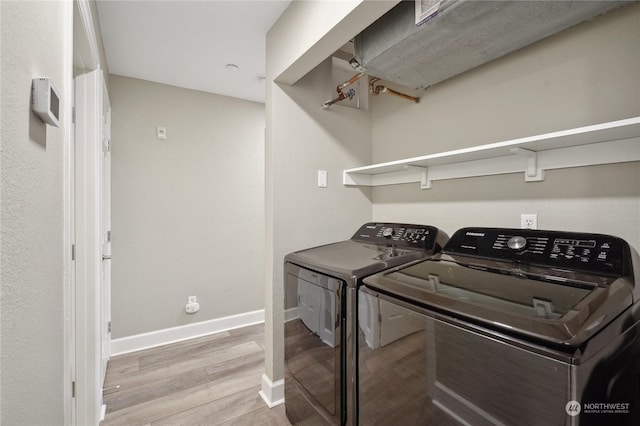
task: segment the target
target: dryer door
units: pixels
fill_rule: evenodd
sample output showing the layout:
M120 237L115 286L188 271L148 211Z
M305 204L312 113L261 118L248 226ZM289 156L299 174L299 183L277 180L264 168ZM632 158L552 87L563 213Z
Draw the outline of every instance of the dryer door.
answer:
M340 371L342 342L341 327L342 318L341 311L343 296L346 287L343 281L288 263L286 267L286 297L285 306L289 309L297 308L299 316L285 323L285 401L287 414L292 422L312 421L316 423L322 419L338 424L341 417L341 389L343 385Z

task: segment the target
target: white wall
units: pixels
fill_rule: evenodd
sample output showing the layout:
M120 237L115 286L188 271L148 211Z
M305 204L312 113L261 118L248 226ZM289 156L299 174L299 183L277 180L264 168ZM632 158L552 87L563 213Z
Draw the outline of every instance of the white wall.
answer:
M110 96L112 108L112 220L113 233L112 288L112 313L113 337L118 338L256 310L264 308L263 257L264 239L264 104L257 103L134 79L110 75ZM188 295L198 297L200 312L189 316L184 310ZM156 140L156 126L167 127L167 140Z
M71 28L71 2L43 2L1 1L0 5L1 25L1 101L2 105L0 166L1 172L1 266L0 270L1 292L1 410L0 423L8 425L64 424L64 390L71 382L64 375L65 356L64 337L64 292L65 282L63 260L64 198L64 155L68 142L65 137L66 112L62 116L63 127L57 128L43 124L30 110L32 77L49 76L61 94L64 112L70 100L65 97L71 77L70 38L64 28Z
M412 104L394 97L375 97L371 102L373 126L373 160L380 162L432 153L632 117L640 115L640 4L633 4L578 26L500 59L437 85L423 93L420 104ZM517 174L434 182L431 190L420 190L417 184L380 187L373 190L373 216L375 220L387 220L430 223L450 233L463 226L519 227L519 213L538 213L539 228L610 233L624 238L640 250L640 163L635 163L547 171L544 182L524 183L524 174Z
M362 223L370 220L370 189L357 189L345 188L342 184L342 171L354 162L371 161L369 112L336 105L325 111L319 106L326 100L334 97L335 88L332 83L331 60L326 60L293 86L280 86L275 89L273 105L286 120L274 127L273 165L274 183L274 268L278 283L283 281L283 259L286 254L297 250L350 238ZM327 188L317 188L317 170L327 170L329 180Z
M273 181L273 238L272 242L273 258L273 295L280 303L274 328L283 333L282 313L283 305L283 264L285 255L293 251L350 238L361 224L371 219L370 189L349 189L342 186L342 171L350 164L368 162L371 158L370 117L368 111L336 106L328 110L321 110L321 103L334 96L335 88L332 83L330 58L318 66L294 86L273 84L270 107L276 112L272 118L270 168ZM284 339L274 346L274 378L282 379ZM326 170L328 174L328 188L317 188L317 170Z
M306 0L302 1L293 1L269 31L267 38L267 74L280 83L293 84L369 25L398 3L401 0L360 0L318 1Z
M333 110L323 111L320 104L336 94L331 78L331 61L326 58L396 2L366 2L355 0L337 5L333 2L293 2L267 34L266 95L266 241L264 278L265 286L265 377L273 383L284 377L284 309L283 258L288 252L350 237L357 227L371 218L370 189L349 190L341 185L341 171L349 164L371 162L370 113L337 106ZM328 170L329 188L320 189L316 186L318 169ZM272 393L267 382L263 382L263 395L271 403L277 402L283 395L275 396L282 387ZM292 86L284 84L298 82Z

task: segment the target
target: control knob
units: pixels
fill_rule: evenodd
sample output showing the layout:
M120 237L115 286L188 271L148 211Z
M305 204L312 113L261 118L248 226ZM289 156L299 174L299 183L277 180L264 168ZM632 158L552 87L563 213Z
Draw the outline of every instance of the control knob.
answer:
M382 236L386 238L390 238L394 234L394 230L392 227L388 227L383 229Z
M521 250L525 248L527 243L527 241L524 237L520 236L514 236L508 240L507 245L510 249L515 250Z

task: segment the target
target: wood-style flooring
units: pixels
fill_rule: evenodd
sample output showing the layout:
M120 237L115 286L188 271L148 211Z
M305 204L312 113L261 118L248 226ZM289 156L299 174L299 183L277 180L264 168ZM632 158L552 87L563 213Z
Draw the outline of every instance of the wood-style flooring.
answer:
M191 340L114 357L109 362L106 375L104 400L107 407L106 417L100 426L127 425L251 425L269 426L290 425L282 405L269 409L258 394L261 388L261 377L264 371L264 324L259 324Z

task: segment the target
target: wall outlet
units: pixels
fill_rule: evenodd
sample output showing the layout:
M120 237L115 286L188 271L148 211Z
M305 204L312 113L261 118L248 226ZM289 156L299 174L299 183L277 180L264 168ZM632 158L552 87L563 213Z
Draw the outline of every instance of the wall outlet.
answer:
M537 214L521 214L521 229L534 229L532 230L538 229L538 227Z
M185 311L188 314L194 314L199 311L199 304L196 300L196 296L189 296L188 299L188 303L186 304Z
M188 314L193 314L199 311L199 303L190 303L192 304L187 304L185 308L185 312Z

